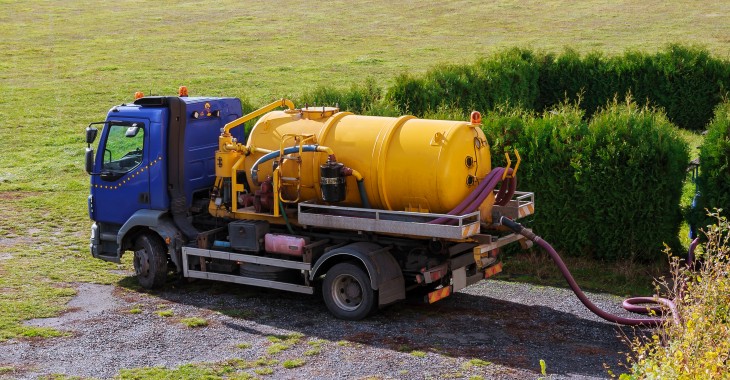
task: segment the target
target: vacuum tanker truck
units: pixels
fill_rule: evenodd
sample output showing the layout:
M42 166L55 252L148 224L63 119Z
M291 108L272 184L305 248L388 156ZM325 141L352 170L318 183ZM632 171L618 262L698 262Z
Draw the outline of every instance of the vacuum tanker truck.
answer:
M520 160L517 152L507 156L508 167L492 168L489 144L480 127L481 117L476 111L468 121L425 120L411 116L391 117L360 116L328 106L296 106L284 98L243 116L241 101L236 98L188 97L184 88L178 96L138 96L134 102L113 107L103 122L91 123L86 130L86 169L92 178L87 210L92 221L90 249L95 258L119 263L124 252L131 251L137 279L144 288L162 287L171 271L182 277L235 283L309 294L320 293L330 312L341 319L360 320L379 308L416 294L430 304L501 271L500 247L517 242L526 244L524 236L507 230L496 222L502 215L515 219L534 213L534 195L514 189ZM259 118L247 135L244 123Z

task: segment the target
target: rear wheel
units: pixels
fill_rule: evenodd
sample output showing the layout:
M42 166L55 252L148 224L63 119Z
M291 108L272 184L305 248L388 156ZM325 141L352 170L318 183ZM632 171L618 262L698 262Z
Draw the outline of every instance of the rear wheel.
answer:
M338 318L348 320L359 320L365 318L377 308L377 295L371 286L370 279L366 272L358 266L350 263L341 263L335 265L327 272L324 280L322 292L325 303L332 314Z
M134 247L134 257L133 262L138 281L141 286L148 289L158 288L163 286L165 282L167 274L167 257L166 248L157 236L147 233L139 236L135 242Z

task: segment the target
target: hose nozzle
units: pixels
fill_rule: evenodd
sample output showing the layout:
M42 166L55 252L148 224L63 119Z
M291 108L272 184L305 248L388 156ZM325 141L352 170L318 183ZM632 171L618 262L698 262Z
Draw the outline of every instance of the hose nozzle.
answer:
M524 228L521 224L510 219L504 216L500 217L500 224L507 227L516 233L521 235L530 240L534 242L538 238L533 232L528 229Z

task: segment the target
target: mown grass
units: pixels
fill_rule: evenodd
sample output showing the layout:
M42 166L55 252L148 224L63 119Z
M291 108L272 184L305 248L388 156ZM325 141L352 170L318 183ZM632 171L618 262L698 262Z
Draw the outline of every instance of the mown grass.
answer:
M146 2L139 0L116 3L94 0L86 2L4 1L0 1L0 161L0 334L0 341L25 336L55 336L61 332L24 326L23 320L57 315L74 293L73 282L115 283L122 276L109 272L119 266L91 259L88 250L88 223L85 204L89 179L83 171L83 127L89 122L102 120L109 107L130 100L138 89L148 94L174 94L179 85L188 85L192 95L238 96L258 105L282 96L298 95L322 85L346 87L372 77L376 84L387 86L398 72L422 72L436 64L468 62L498 49L511 46L528 46L554 51L568 45L579 51L599 49L613 54L632 47L652 51L668 42L699 43L721 56L730 54L728 9L721 4L703 4L687 1L669 3L657 0L624 4L607 4L594 0L577 3L553 0L530 4L514 0L468 3L453 1L424 4L420 2L366 2L332 1L318 7L287 7L268 2L203 1L191 3Z
M6 258L0 261L0 342L10 338L59 336L63 333L52 329L26 326L20 322L28 319L50 317L57 315L76 292L72 283L79 282L112 283L122 277L108 272L119 266L90 259L88 252L88 238L85 232L87 223L83 204L72 201L77 192L61 191L57 192L1 192L0 209L4 217L0 218L1 254Z

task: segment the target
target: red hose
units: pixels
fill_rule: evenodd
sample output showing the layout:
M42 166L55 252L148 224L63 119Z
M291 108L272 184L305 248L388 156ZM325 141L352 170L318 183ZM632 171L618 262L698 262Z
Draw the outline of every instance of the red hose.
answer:
M494 190L500 181L505 169L500 167L493 169L465 199L446 214L451 215L461 215L470 213L476 211L479 207ZM516 181L514 177L508 177L502 184L495 199L494 205L505 205L513 197L516 187ZM444 224L455 223L452 219L442 217L429 222L429 224ZM512 169L508 169L510 174L512 173Z
M610 322L626 325L636 326L653 327L662 325L669 320L666 318L629 318L613 315L599 308L589 300L580 288L565 264L552 246L541 238L514 221L503 216L500 220L501 224L507 226L515 232L524 236L546 250L559 269L573 291L582 303L592 312L602 318ZM668 299L657 297L638 297L627 300L629 308L626 310L638 309L637 303L653 303L661 305L670 311L673 322L676 324L680 323L679 317L675 303ZM643 307L641 312L644 313L648 312L647 308Z

